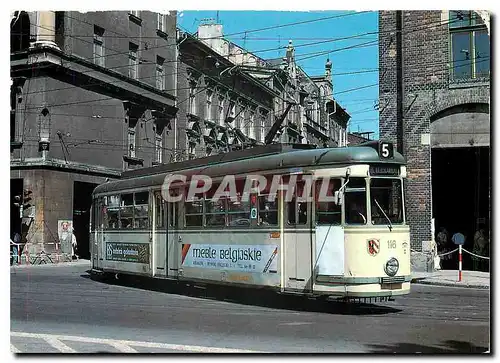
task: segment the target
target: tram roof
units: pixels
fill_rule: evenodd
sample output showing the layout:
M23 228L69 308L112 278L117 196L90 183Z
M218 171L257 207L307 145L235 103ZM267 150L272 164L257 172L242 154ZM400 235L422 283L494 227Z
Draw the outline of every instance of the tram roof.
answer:
M97 187L93 192L98 193L104 193L113 191L161 185L166 175L177 172L188 176L198 174L214 177L235 174L255 173L265 170L274 170L316 166L321 167L337 165L362 164L394 164L405 165L405 160L400 153L394 151L394 159L381 159L378 153L378 141L373 141L351 147L335 148L312 148L308 145L292 144L275 144L263 146L191 160L132 170L123 172L120 180L108 182Z

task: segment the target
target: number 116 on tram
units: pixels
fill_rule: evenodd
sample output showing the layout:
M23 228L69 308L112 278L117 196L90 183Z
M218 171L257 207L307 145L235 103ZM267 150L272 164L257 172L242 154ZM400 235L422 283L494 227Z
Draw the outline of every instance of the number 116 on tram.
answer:
M166 165L124 172L121 179L100 185L94 190L91 227L92 271L99 274L124 274L141 275L149 278L256 288L267 288L284 293L340 298L389 298L410 293L410 240L404 201L405 161L390 143L379 141L353 147L313 149L295 145L270 145Z

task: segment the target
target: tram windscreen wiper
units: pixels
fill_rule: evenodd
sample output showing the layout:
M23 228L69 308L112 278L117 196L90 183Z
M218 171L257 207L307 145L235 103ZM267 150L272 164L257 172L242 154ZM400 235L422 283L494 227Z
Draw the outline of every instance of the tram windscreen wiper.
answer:
M388 226L390 231L392 231L392 224L389 217L388 217L384 211L381 207L376 199L374 199L374 201L377 206L383 214L387 220L389 224Z

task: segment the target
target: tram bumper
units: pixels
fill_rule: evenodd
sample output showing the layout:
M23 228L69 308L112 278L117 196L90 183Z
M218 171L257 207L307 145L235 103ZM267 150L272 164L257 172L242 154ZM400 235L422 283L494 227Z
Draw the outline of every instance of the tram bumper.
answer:
M318 275L316 279L313 289L314 294L325 295L362 298L363 297L388 297L404 295L410 292L411 275L405 276L383 277L375 277L371 278L361 277L343 277Z

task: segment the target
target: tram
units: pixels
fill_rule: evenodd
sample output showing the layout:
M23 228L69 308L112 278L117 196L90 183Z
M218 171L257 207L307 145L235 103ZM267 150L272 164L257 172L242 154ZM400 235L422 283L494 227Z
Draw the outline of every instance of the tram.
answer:
M124 274L197 283L232 285L249 288L269 288L281 293L333 298L389 298L410 293L410 248L409 227L406 220L403 186L406 176L405 161L391 143L376 141L357 146L340 148L309 148L305 145L288 145L274 144L181 162L123 172L121 179L100 184L93 192L91 227L92 272L96 274Z

